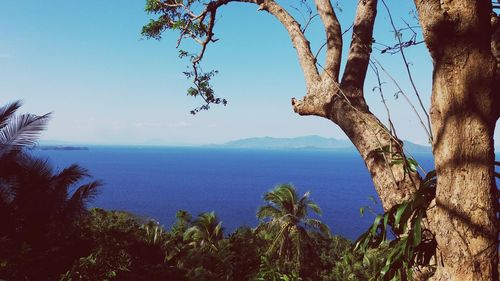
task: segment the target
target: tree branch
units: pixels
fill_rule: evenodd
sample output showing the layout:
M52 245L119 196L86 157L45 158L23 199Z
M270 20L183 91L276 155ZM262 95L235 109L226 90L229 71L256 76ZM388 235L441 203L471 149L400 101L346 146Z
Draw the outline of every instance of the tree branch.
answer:
M333 78L337 83L340 68L342 49L342 40L341 27L334 10L331 4L330 0L315 0L317 10L320 16L325 28L326 34L326 47L327 45L326 54L325 71L322 75L322 78L325 79L325 77Z
M362 97L362 91L370 57L371 52L373 28L376 14L377 0L360 0L358 6L354 23L352 39L344 73L342 78L341 85L345 92L358 97Z
M175 0L147 0L146 11L153 14L161 14L156 20L152 20L143 27L142 34L150 38L160 39L163 32L168 29L179 30L180 34L177 44L179 48L183 38L191 38L201 46L197 54L193 54L180 50L180 57L189 57L193 71L185 72L188 78L192 78L196 88L191 87L187 93L192 96L201 96L206 104L190 112L194 114L200 110L208 109L210 104L227 103L225 99L221 99L214 96L214 92L209 83L210 79L216 72L210 72L206 73L201 70L200 65L209 44L216 41L213 30L216 23L216 17L217 11L220 7L232 2L251 3L258 5L260 10L266 11L278 19L288 32L298 57L305 79L308 91L322 80L316 66L316 60L311 51L309 42L304 34L305 30L301 29L300 24L281 6L273 0L213 0L209 1ZM195 4L203 4L201 7Z
M310 44L301 29L298 23L284 8L274 1L270 0L231 0L234 1L238 1L259 4L259 10L263 10L268 12L277 18L286 29L287 30L292 41L293 45L297 52L300 64L304 73L307 88L309 88L320 81L320 77L316 66L316 62L314 56L311 51Z

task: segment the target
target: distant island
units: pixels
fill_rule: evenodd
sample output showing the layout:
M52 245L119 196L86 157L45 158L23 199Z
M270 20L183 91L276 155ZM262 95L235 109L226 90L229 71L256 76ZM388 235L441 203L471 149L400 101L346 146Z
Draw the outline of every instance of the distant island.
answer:
M306 136L291 138L258 137L235 140L218 145L209 145L208 147L232 148L247 149L298 149L325 150L348 151L355 151L355 148L350 141L345 139L327 138L315 135L310 136ZM423 153L421 152L430 153L432 147L416 144L409 141L404 141L405 148L412 153Z
M49 146L39 146L35 147L35 149L44 150L63 150L67 151L80 150L89 150L89 148L88 147L74 146L65 146L51 145Z

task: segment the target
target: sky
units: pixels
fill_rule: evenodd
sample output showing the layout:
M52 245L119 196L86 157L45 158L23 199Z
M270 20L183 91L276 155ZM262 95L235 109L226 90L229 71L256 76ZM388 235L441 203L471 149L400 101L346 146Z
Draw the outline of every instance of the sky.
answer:
M254 4L233 3L219 11L215 35L220 40L208 48L203 64L204 69L216 69L220 71L213 81L217 95L228 99L227 107L217 106L193 116L188 111L201 105L203 101L186 96L186 89L191 85L181 72L187 69L188 61L179 59L176 47L177 33L167 32L161 41L143 39L140 34L141 28L152 17L144 12L145 0L93 0L79 1L51 0L0 1L0 105L20 99L25 103L20 111L39 114L54 112L47 131L42 135L42 141L79 144L158 145L189 145L219 143L241 138L266 136L289 137L316 135L346 139L345 134L331 121L317 117L302 117L294 113L290 101L292 97L301 98L305 95L305 84L295 52L284 28L271 15L258 11ZM402 97L395 98L395 85L383 75L385 96L400 138L427 145L427 137L409 106ZM432 63L424 43L406 50L416 83L427 108L430 102ZM372 56L382 63L416 105L416 101L399 55L382 54L374 49ZM386 12L380 2L374 37L376 41L391 45L396 42ZM365 95L371 110L385 123L387 118L379 95L373 89L376 84L374 75L369 71L365 86ZM397 26L404 27L403 18L412 25L417 24L411 13L414 8L410 0L400 1L389 1ZM334 2L343 30L347 29L353 21L356 0ZM321 23L317 17L306 33L315 53L324 41L324 32L321 28ZM282 5L290 10L302 22L301 16L291 6L300 8L300 1L281 1ZM344 35L344 57L347 53L351 33Z

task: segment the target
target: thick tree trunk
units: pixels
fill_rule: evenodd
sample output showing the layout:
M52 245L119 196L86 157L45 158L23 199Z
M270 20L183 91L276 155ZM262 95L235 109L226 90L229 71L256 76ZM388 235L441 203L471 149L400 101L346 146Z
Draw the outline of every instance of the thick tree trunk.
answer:
M434 67L431 118L434 135L433 149L438 180L435 203L430 211L431 227L438 243L438 268L432 280L498 280L498 229L495 209L497 204L496 189L494 174L494 155L493 136L496 119L495 97L498 93L494 84L496 64L491 52L490 5L489 1L465 1L416 1L424 33L425 40L433 59Z
M461 49L452 51L454 55L437 63L434 75L434 80L431 115L433 129L436 133L433 149L438 180L436 199L436 208L432 222L442 260L436 274L436 280L498 280L497 264L498 260L498 247L495 209L496 203L496 187L494 179L494 154L493 141L494 121L491 117L492 110L493 62L491 55L484 51L469 49Z

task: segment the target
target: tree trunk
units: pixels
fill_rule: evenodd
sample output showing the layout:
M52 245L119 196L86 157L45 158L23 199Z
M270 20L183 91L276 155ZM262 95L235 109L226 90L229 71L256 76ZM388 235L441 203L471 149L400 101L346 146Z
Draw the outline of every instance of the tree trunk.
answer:
M335 13L329 1L317 0L318 11L325 25L331 27L326 29L327 37L332 39L327 41L327 57L324 70L320 78L314 80L306 78L308 91L306 96L301 100L292 99L292 104L295 111L301 115L316 115L330 120L339 126L347 135L359 152L371 176L380 199L385 210L389 209L395 205L409 199L421 183L417 173L406 173L403 164L392 165L391 160L393 153L403 155L402 142L396 139L377 117L371 113L365 102L363 88L371 52L373 31L373 26L377 11L377 0L360 0L353 25L353 35L345 68L340 84L338 80L338 65L332 62L340 61L340 53L339 44L334 44L335 39L341 43L342 39ZM381 152L390 148L391 153ZM301 49L297 43L296 48Z
M495 105L495 95L499 94L495 87L496 62L491 52L491 34L490 21L491 3L487 1L415 1L418 9L426 43L432 56L434 65L431 118L434 135L433 150L437 175L437 184L436 197L433 208L429 210L431 225L438 244L438 254L437 271L431 280L498 280L498 229L496 215L497 200L494 173L494 152L493 135L497 115Z

